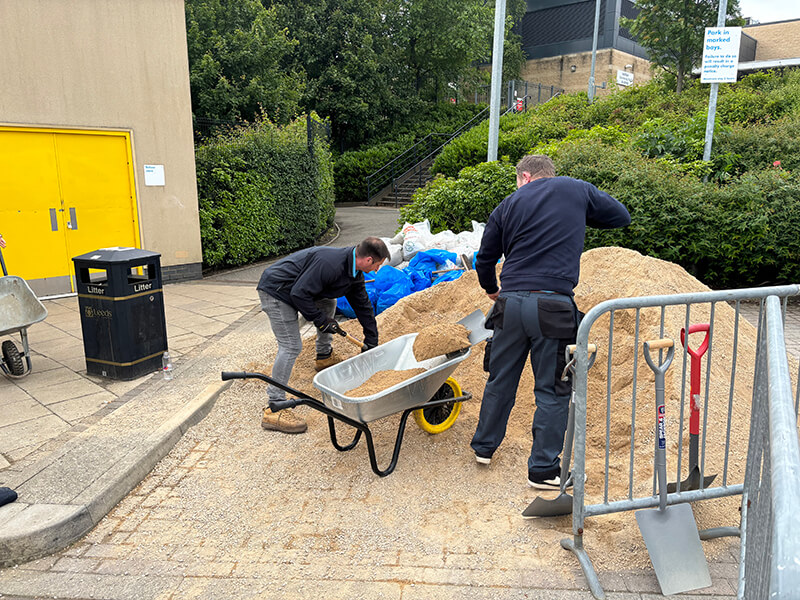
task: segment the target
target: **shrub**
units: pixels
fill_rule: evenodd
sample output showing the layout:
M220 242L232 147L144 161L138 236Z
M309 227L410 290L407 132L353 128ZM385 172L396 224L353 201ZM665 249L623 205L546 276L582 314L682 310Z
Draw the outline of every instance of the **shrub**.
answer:
M292 251L310 244L332 223L334 213L333 200L333 174L330 152L326 143L319 139L314 142L313 151L307 147L306 118L300 118L282 129L266 120L218 138L196 149L196 162L203 261L207 267L236 266L269 256Z
M491 212L503 198L516 189L516 174L515 167L507 162L492 162L466 168L460 173L458 178L448 178L441 175L416 192L412 198L412 203L400 209L401 222L418 222L428 218L433 233L449 229L458 232L471 229L471 220L486 222Z

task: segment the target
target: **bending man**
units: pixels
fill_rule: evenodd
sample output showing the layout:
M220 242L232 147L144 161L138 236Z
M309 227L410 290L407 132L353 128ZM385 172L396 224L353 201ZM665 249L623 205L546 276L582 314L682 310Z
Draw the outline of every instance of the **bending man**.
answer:
M536 406L532 427L533 441L528 464L528 484L538 489L558 489L561 453L567 421L570 385L560 379L565 363L564 352L567 345L574 342L578 324L578 311L573 299L573 289L577 285L586 226L612 228L628 226L631 216L620 202L587 182L567 177L556 177L553 162L545 155L527 155L517 165L517 191L505 198L489 217L476 261L476 269L481 287L494 302L494 333L489 364L489 377L483 396L477 429L471 443L478 463L487 464L505 436L508 418L515 401L520 376L529 353L535 379L534 393ZM505 258L500 277L501 287L497 286L496 265L502 254Z
M347 298L363 328L365 350L378 346L378 333L372 305L366 292L363 273L375 270L390 256L384 242L375 237L368 237L357 246L345 248L313 247L293 253L265 269L257 287L263 311L267 314L278 345L278 350L271 377L281 383L288 384L295 361L302 348L298 319L298 312L317 327L315 369L319 371L340 362L341 358L332 351L332 333L339 333L339 327L335 319L336 298L343 296ZM262 428L289 433L301 433L307 430L307 423L288 409L273 413L267 406L262 416ZM285 392L274 386L269 386L267 392L269 400L285 400Z

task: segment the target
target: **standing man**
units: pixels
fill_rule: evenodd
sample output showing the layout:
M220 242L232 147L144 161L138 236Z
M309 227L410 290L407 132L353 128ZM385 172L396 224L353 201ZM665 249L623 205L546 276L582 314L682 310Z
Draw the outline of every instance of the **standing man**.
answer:
M272 378L281 383L288 384L295 361L302 348L298 319L298 312L317 327L315 369L319 371L340 362L341 358L332 351L332 334L341 332L335 319L336 299L342 296L347 298L363 328L365 350L378 346L378 332L372 305L366 292L363 273L377 270L389 254L384 242L375 237L368 237L357 246L345 248L313 247L296 252L265 269L257 287L262 309L268 316L279 348L272 369ZM274 413L267 407L263 411L262 428L289 433L301 433L307 430L307 423L288 408ZM285 400L285 391L270 385L267 391L269 400Z
M494 333L489 366L490 375L484 392L477 429L471 443L478 463L487 465L503 439L526 358L530 354L535 381L534 392L536 407L532 428L533 442L528 464L528 484L537 489L560 489L560 460L569 408L570 384L560 379L565 363L564 348L575 341L578 323L578 311L573 299L573 289L577 285L586 226L612 228L628 226L631 220L628 211L620 202L587 182L567 177L556 177L552 160L544 155L527 155L516 166L517 191L505 198L491 214L484 232L476 263L480 285L495 303L493 314ZM497 285L496 264L503 254L505 259L500 277L501 287Z

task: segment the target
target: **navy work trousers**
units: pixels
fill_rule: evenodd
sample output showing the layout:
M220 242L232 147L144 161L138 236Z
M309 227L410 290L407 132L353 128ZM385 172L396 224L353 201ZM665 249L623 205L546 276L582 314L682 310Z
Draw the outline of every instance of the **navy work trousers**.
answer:
M528 464L529 476L538 479L549 479L558 474L560 469L559 456L562 450L567 421L571 384L560 380L566 363L564 353L566 346L574 342L578 324L577 309L572 299L566 295L542 292L513 291L501 293L497 303L504 304L500 311L502 315L494 320L494 332L489 366L490 374L483 396L478 426L470 446L480 455L491 456L504 438L510 413L514 405L520 376L526 360L529 354L535 380L534 392L536 407L532 427L533 442Z

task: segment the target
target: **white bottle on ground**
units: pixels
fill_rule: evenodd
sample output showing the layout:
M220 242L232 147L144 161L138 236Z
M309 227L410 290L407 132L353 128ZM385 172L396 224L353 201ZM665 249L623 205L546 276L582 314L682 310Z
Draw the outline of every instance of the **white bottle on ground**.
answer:
M172 372L173 368L170 355L168 351L164 351L162 358L162 366L163 376L164 380L173 380L173 374Z

